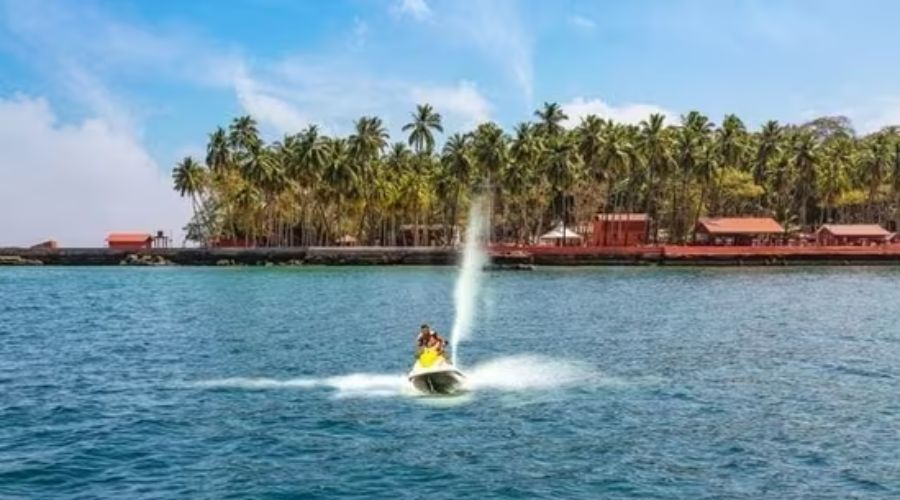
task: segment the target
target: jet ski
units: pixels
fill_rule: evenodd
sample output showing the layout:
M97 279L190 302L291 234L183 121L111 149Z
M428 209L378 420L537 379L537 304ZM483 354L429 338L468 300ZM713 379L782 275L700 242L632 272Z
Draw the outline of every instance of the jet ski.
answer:
M407 378L418 391L430 394L452 394L460 391L465 380L465 376L439 352L433 348L423 348Z

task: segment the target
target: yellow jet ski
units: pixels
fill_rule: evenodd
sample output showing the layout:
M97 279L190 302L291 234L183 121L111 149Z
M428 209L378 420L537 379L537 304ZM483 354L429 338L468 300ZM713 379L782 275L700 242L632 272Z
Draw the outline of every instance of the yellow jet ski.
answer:
M435 348L423 348L416 362L408 375L408 379L417 390L424 393L439 394L451 394L460 391L466 377Z

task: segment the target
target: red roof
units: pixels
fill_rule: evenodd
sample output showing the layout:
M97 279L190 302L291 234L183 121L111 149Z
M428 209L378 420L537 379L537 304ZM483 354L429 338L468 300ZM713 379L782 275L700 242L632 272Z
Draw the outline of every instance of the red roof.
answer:
M880 238L886 238L892 234L878 224L825 224L819 228L818 232L826 231L834 236L841 237L857 237Z
M595 220L602 221L648 221L648 214L644 213L597 213L595 219Z
M771 218L743 217L737 218L701 218L698 222L698 229L712 235L738 235L767 234L780 234L785 232L783 227Z
M105 240L109 243L144 243L153 239L152 235L148 233L110 233Z

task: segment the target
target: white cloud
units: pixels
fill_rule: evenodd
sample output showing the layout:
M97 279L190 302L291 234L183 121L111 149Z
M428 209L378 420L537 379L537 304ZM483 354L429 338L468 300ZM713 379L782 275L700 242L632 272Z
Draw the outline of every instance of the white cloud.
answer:
M117 131L105 119L89 119L77 124L59 124L48 103L42 99L19 96L6 100L0 99L0 186L0 231L2 244L27 245L52 237L65 246L102 246L109 231L175 231L178 238L190 214L189 203L179 198L168 176L130 135Z
M614 106L600 99L586 99L582 97L578 97L562 105L563 110L568 116L567 126L575 126L585 117L592 114L602 118L628 124L636 124L648 118L650 114L657 113L664 115L670 124L677 120L677 114L660 106L652 104L630 103L619 106Z
M850 118L858 134L867 134L878 131L886 126L900 125L900 97L891 97L884 96L874 99L865 105L859 105L850 107L836 113L830 113L844 115ZM822 116L822 114L818 114L814 116Z
M370 30L367 22L357 17L354 20L354 24L349 44L352 49L359 49L365 46Z
M451 87L414 87L411 93L413 100L417 103L428 103L435 107L442 114L458 118L463 122L462 126L466 128L472 128L480 123L490 120L490 113L491 107L489 103L478 91L473 82L461 81L458 85Z
M267 93L259 84L247 75L245 71L240 71L234 78L233 86L239 103L243 109L261 123L269 124L282 133L299 131L309 124L310 122L296 107L285 100Z
M592 30L596 28L596 24L593 20L583 16L578 15L574 15L569 18L569 23L576 27L583 30Z
M394 9L399 13L411 16L420 21L428 19L432 16L432 12L425 0L398 0L395 5Z

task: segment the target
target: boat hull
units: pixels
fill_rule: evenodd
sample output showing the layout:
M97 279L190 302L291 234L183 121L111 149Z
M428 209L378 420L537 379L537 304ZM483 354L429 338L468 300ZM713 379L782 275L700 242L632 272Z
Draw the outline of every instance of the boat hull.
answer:
M465 378L461 372L451 366L443 366L430 369L413 370L408 377L415 389L421 392L431 394L451 394L461 391Z

